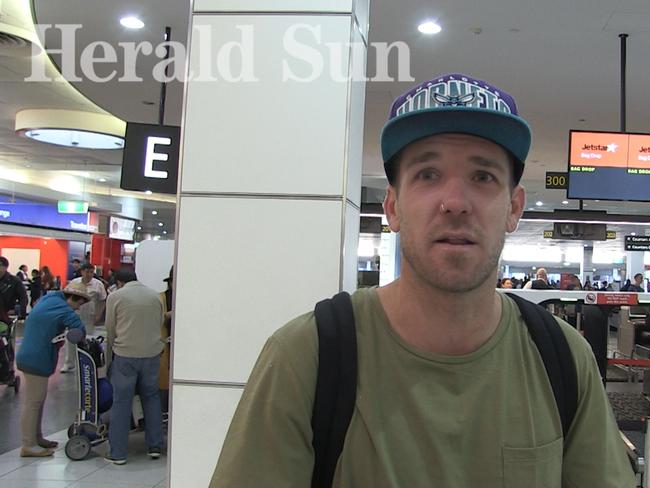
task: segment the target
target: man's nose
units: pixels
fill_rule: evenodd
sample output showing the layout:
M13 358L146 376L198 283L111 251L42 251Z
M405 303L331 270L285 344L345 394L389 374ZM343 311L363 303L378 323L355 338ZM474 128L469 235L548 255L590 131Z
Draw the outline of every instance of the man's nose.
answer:
M471 210L471 205L468 196L468 190L465 182L459 178L450 178L445 184L442 189L440 209L441 213L446 214L453 214L457 215L464 214L468 214Z

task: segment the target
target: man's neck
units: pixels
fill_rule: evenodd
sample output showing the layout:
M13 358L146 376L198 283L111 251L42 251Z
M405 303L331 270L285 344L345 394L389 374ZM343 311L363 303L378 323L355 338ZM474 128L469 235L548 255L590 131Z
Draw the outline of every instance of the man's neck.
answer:
M437 290L425 285L417 285L401 278L377 291L391 326L405 342L419 349L433 353L453 356L468 354L478 349L490 339L497 329L501 316L501 298L492 287L486 285L466 293Z

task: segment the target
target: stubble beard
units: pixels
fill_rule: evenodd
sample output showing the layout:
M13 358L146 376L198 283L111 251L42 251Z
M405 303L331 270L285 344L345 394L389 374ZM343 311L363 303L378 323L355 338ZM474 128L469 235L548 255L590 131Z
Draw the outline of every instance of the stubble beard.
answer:
M445 262L444 269L437 268L435 264L429 259L427 249L420 253L403 232L401 236L401 252L404 259L408 264L413 273L419 281L438 291L460 293L473 291L485 284L489 280L494 281L494 277L505 241L505 231L497 242L490 250L485 260L474 267L468 269L468 258L459 254L449 254L443 258Z

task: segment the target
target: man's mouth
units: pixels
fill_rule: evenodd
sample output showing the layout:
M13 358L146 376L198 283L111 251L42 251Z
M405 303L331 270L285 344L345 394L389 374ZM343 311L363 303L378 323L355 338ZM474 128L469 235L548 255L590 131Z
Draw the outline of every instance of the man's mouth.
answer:
M447 245L463 246L476 244L476 242L471 238L467 236L443 236L435 240L436 243L449 244Z

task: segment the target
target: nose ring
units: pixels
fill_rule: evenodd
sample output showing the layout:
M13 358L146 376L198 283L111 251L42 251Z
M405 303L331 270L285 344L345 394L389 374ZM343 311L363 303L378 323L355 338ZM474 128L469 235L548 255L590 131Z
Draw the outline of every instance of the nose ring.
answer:
M447 210L444 203L441 203L440 205L440 209L441 213L446 213L447 211Z

